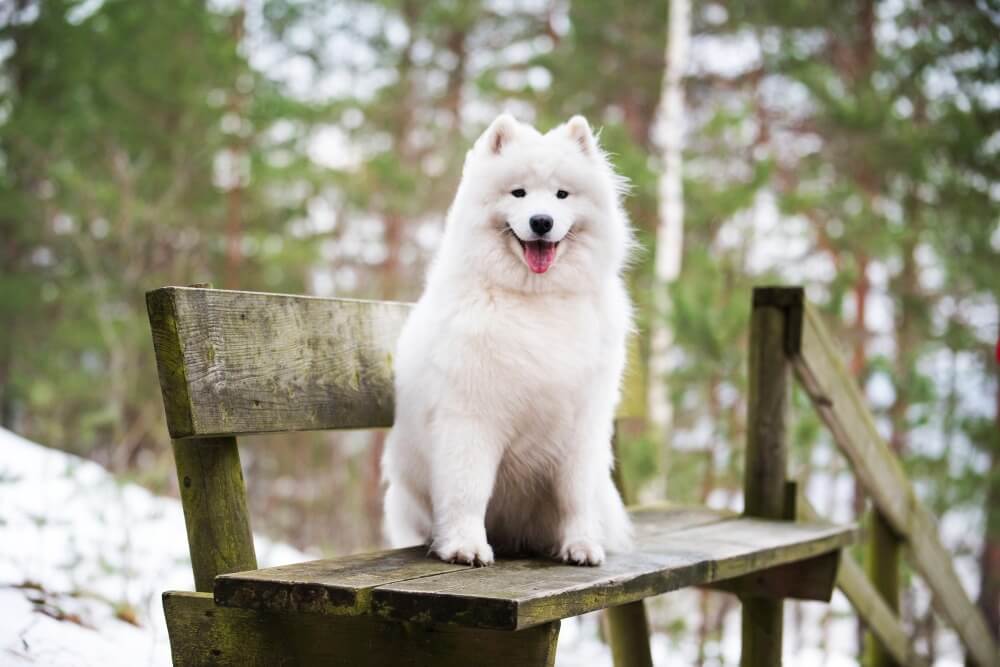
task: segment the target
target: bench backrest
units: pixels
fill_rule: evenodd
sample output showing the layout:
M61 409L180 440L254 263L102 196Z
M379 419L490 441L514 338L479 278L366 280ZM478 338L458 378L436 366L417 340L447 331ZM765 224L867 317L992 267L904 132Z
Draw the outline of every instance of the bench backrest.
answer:
M147 303L169 432L174 439L302 430L390 427L393 415L392 355L399 332L412 305L407 304L183 287L165 287L147 293Z

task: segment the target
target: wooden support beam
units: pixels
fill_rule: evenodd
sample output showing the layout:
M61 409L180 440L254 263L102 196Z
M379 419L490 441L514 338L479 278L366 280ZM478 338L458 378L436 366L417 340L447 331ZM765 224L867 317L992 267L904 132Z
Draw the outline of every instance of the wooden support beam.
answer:
M652 667L652 663L648 622L644 602L640 601L606 609L605 614L606 628L608 633L614 667Z
M815 601L830 602L834 588L841 554L838 550L813 558L755 572L738 578L716 582L704 587L738 595L776 599L786 598Z
M237 445L235 438L173 440L173 448L186 526L196 590L202 592L213 591L215 577L220 574L257 569L257 565L242 473Z
M785 295L766 288L755 288L753 295L749 355L748 432L744 479L744 515L774 519L787 518L786 497L787 448L785 431L790 375L790 364L786 354L786 342L789 332L787 312L792 307L801 308L801 297L788 303L774 298ZM781 664L783 604L782 600L745 594L742 598L742 667L773 667Z
M900 559L902 542L878 509L872 511L869 521L869 539L866 546L867 556L866 565L867 577L894 616L899 617L899 593ZM869 631L865 647L865 664L869 667L899 667L900 662L895 659L889 648L873 633Z
M648 621L643 599L630 603L605 609L604 616L614 667L652 667L652 663ZM613 470L613 476L616 487L626 505L632 504L633 500L629 495L622 471L619 438L619 423L616 419L612 439L612 446L615 457L615 466Z
M401 667L449 666L504 667L515 665L529 667L553 667L559 628L558 621L518 632L449 628L390 622L370 617L330 617L306 614L291 615L215 606L211 594L178 592L167 592L163 598L173 662L176 666L209 665L220 667L245 667L253 665L356 667L391 665Z
M795 334L789 340L796 376L863 486L874 502L883 519L896 535L907 542L909 558L932 592L942 615L958 634L970 657L982 666L1000 667L1000 649L992 637L983 617L964 589L953 566L952 557L940 541L935 518L920 502L898 459L879 433L861 391L847 370L818 313L810 304L804 302L799 312L799 322L789 327ZM802 290L787 288L783 299Z

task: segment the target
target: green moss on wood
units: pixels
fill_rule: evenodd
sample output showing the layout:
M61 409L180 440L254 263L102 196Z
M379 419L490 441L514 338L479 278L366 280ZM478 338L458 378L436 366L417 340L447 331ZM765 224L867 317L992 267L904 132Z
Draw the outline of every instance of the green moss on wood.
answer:
M396 623L370 617L346 617L334 618L313 614L289 615L215 606L210 594L169 592L163 599L174 665L212 665L242 667L257 665L357 667L387 665L402 667L444 667L474 665L478 667L551 667L554 663L559 627L558 622L521 632L507 632L434 627L410 623Z
M173 295L170 287L151 291L146 294L147 310L150 322L157 367L168 427L171 437L180 438L193 434L192 414L186 375L186 363L177 326L176 312Z
M257 568L243 478L236 441L232 438L174 440L173 446L196 589L200 591L212 591L216 575L238 571L253 570Z

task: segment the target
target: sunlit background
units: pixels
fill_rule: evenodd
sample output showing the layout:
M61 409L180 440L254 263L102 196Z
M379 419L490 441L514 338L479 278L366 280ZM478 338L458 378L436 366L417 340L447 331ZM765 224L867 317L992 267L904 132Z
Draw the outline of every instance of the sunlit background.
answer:
M417 298L470 143L502 109L545 130L578 112L587 116L633 189L626 203L643 248L628 275L641 320L636 369L648 368L651 330L661 326L672 338L665 379L631 372L628 395L642 405L650 384L665 389L674 419L665 439L642 418L626 424L620 455L628 485L640 498L740 508L746 400L746 336L752 284L804 284L834 331L885 435L936 516L969 595L999 624L1000 552L1000 389L994 352L1000 323L1000 6L990 0L771 0L693 1L681 114L663 119L668 2L391 0L364 2L265 0L140 2L125 0L7 0L0 3L0 424L10 432L100 464L56 457L10 435L0 454L0 661L37 659L58 633L30 635L38 615L92 633L116 636L104 616L152 629L143 661L165 661L158 597L167 575L142 582L140 536L163 520L183 540L179 509L143 492L176 497L176 484L145 310L144 292L155 287L208 282L221 288L402 300ZM282 554L340 555L379 546L381 506L378 464L384 433L265 435L240 441L254 529ZM687 591L650 601L657 664L735 664L739 644L738 603L723 594ZM803 396L795 395L792 469L821 513L839 521L865 516L867 500ZM854 664L861 639L854 613L839 594L833 605L789 604L786 648L803 664ZM683 141L683 247L677 279L665 281L653 271L665 158L673 127ZM922 651L944 665L963 660L955 635L936 618L923 583L905 573L902 620ZM559 664L610 664L596 617L564 626ZM57 520L13 501L30 495L54 510L99 496L108 502ZM185 572L183 542L171 546L170 572ZM93 575L58 576L96 558ZM104 510L109 528L81 527ZM45 531L63 527L56 554ZM2 609L30 610L11 625Z

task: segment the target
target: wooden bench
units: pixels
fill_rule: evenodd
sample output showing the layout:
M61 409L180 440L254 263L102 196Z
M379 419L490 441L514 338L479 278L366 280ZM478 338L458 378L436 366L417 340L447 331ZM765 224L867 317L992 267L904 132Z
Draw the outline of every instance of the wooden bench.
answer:
M751 346L750 434L747 457L747 511L743 516L697 507L664 506L632 509L638 539L632 553L610 554L604 566L587 568L534 559L501 559L492 567L476 568L440 562L420 546L257 570L236 435L314 429L378 428L392 425L392 350L410 306L402 304L168 286L148 293L147 301L168 427L172 437L197 592L166 592L163 600L175 665L553 665L560 619L600 609L631 610L641 615L620 615L610 628L619 635L643 620L641 599L689 586L710 586L739 594L751 612L744 616L745 664L776 664L780 659L782 597L830 600L841 548L854 540L854 528L819 522L793 522L795 489L785 478L784 415L789 371L782 350L782 308L769 306L754 313L755 339ZM640 642L628 653L649 664L644 622Z

